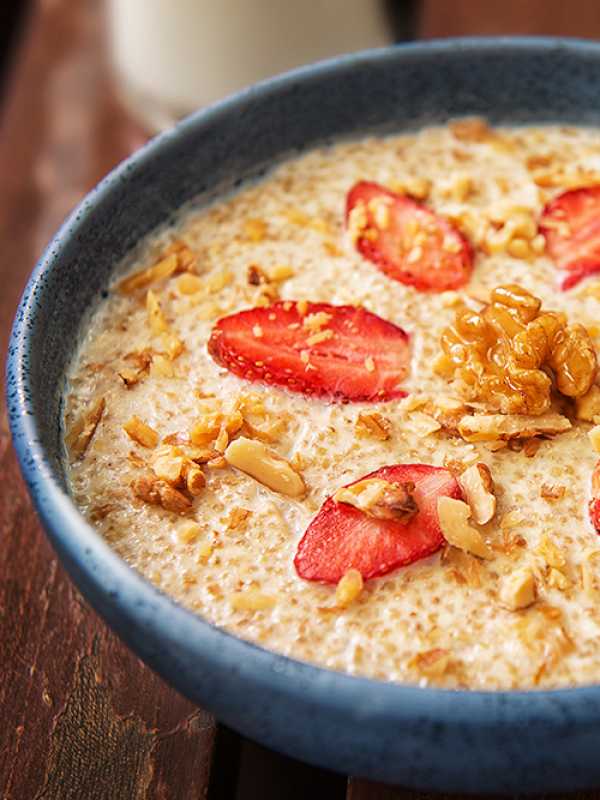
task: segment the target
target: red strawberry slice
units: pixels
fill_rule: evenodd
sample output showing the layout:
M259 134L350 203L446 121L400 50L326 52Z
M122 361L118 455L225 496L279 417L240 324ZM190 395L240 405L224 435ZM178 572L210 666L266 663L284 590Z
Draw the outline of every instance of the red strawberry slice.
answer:
M346 205L346 224L359 252L389 277L422 290L440 292L461 287L468 282L473 268L473 254L471 246L462 234L446 219L437 215L426 206L405 195L397 194L375 183L362 181L356 184L348 193Z
M566 191L547 204L540 218L539 229L545 238L547 251L559 269L569 271L560 286L564 290L572 288L588 275L600 271L600 185Z
M408 522L372 517L351 505L334 501L331 497L327 499L307 529L298 547L294 563L299 576L307 580L336 584L350 568L357 569L365 579L383 575L401 566L405 566L432 554L442 547L445 541L438 521L437 502L440 496L462 499L462 493L456 480L448 470L421 464L401 464L384 467L358 480L377 478L400 484L411 482L416 486L412 493L419 510Z
M401 328L360 307L286 301L237 313L219 320L213 329L208 345L209 352L216 362L241 378L284 387L295 392L342 401L384 401L403 397L406 393L398 386L408 373L410 357L408 336ZM311 321L320 319L315 314L321 316L321 327L310 326Z
M600 534L600 461L598 461L592 474L592 498L589 504L589 512L592 523L599 534Z

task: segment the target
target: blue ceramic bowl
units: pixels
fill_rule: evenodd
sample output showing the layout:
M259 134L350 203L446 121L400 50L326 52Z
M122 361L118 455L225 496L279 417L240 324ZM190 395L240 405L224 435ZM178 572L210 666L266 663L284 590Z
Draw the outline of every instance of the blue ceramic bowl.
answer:
M116 264L142 237L169 219L184 202L199 196L207 200L265 172L276 162L319 144L366 133L406 130L468 114L483 115L495 123L563 122L600 125L600 45L557 39L486 39L434 42L359 54L304 68L266 82L191 117L147 145L107 177L81 204L55 237L31 277L16 316L8 358L8 406L15 446L26 482L50 538L70 574L90 603L142 659L184 694L245 735L288 754L332 769L416 788L464 792L563 791L600 786L600 687L538 692L469 692L417 688L357 678L301 663L240 640L176 605L118 558L76 510L66 491L59 422L64 373L83 325L109 283Z

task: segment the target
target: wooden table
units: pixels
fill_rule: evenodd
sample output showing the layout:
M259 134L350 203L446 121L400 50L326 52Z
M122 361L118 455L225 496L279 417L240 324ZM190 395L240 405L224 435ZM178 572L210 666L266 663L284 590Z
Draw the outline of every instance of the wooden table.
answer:
M217 726L213 718L181 697L136 659L90 610L56 561L30 505L9 441L6 411L0 406L0 744L0 797L4 800L159 800L197 798L297 798L309 796L358 800L422 800L425 796L334 775L277 755ZM69 210L105 172L144 141L144 135L127 116L113 95L107 71L101 33L102 7L99 0L38 0L30 17L1 118L0 139L0 288L0 356L3 361L14 309L29 272L47 240ZM528 23L505 2L503 20L495 3L424 1L419 30L422 36L478 31L482 8L493 7L494 30L535 30L536 19L544 20L545 32L557 32L551 25L565 25L575 34L573 6L561 24L562 2L551 0L530 2L534 12ZM594 2L582 4L581 31L600 31L600 15Z

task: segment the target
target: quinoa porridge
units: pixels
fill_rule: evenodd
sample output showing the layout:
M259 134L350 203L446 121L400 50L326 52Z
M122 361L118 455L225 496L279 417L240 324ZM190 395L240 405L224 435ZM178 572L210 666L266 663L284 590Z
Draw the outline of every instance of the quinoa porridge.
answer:
M187 209L176 225L145 241L93 316L71 366L64 403L64 430L71 492L78 506L120 556L179 603L235 634L281 653L337 670L398 682L479 689L546 688L600 681L600 454L600 391L595 360L600 341L600 249L600 130L557 127L491 129L479 120L465 120L407 135L375 138L319 149L276 168L267 178L205 209Z

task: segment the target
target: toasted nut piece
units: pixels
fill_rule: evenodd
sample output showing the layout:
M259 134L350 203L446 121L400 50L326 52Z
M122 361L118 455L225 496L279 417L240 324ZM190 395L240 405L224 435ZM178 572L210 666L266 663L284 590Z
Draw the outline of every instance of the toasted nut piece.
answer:
M152 448L156 447L159 441L159 436L157 432L138 417L134 415L131 419L126 422L123 428L130 438L146 448Z
M178 513L184 513L190 509L192 505L191 501L182 493L165 482L153 477L145 476L137 479L132 483L132 487L134 494L145 502L149 504L162 506L166 510L172 511Z
M193 444L199 446L205 445L217 438L221 429L221 425L223 420L223 415L219 412L213 412L202 415L194 426L190 433L190 437Z
M195 542L201 534L203 530L201 525L193 521L186 521L177 529L177 538L181 543L188 544Z
M249 218L244 223L244 232L247 239L256 243L261 241L267 236L267 225L265 221L259 218Z
M600 425L596 425L590 430L588 435L593 448L595 452L600 453Z
M443 534L448 543L465 551L484 559L491 559L494 555L484 541L479 531L478 531L467 523L472 512L466 502L449 497L443 496L438 498L437 507L440 526Z
M201 469L193 463L188 464L185 473L185 481L188 492L193 496L199 496L206 485L206 479Z
M200 277L191 273L183 273L177 280L177 290L180 294L187 295L192 295L201 292L204 288L204 283Z
M249 475L273 490L291 497L299 497L305 494L306 487L302 478L292 467L289 462L261 442L244 437L240 437L229 444L223 455L228 463Z
M359 413L355 428L356 432L359 436L365 436L384 441L390 438L392 427L390 420L377 412L369 413L364 413Z
M343 576L338 583L336 587L336 602L338 606L345 607L351 604L360 594L364 585L361 573L355 569L349 569Z
M530 438L537 435L551 435L567 431L572 427L570 421L564 416L554 413L547 413L539 416L490 414L474 415L466 415L459 421L458 430L463 439L468 442L506 440L517 438Z
M255 589L250 589L245 591L232 594L230 599L232 607L236 610L243 611L253 611L266 610L272 608L276 602L276 598L270 595L265 594Z
M486 465L480 462L471 466L459 475L457 479L472 513L475 522L482 525L490 521L494 516L496 509L496 498L494 494L494 486L490 470Z
M594 384L585 395L576 398L576 415L577 419L591 422L595 421L595 417L600 415L600 386Z
M418 506L412 494L415 488L413 483L394 484L381 479L367 479L339 489L332 498L335 502L349 504L369 515L381 519L392 519L406 523L418 512Z
M429 415L420 411L416 411L411 414L410 419L411 430L419 437L424 438L441 429L443 424L440 421Z
M555 500L560 499L564 496L566 489L564 485L544 483L540 489L540 496L545 499L550 500Z
M418 671L431 678L441 677L447 670L449 666L451 653L447 649L436 648L419 653L409 660L409 666L415 667Z
M270 270L269 274L269 278L271 281L278 282L286 280L294 276L295 272L291 266L284 264L277 264Z
M165 348L166 354L169 360L173 361L184 351L184 343L175 335L169 332L162 333L162 341Z
M152 462L152 468L156 476L160 479L170 483L175 484L180 480L184 466L184 456L178 453L178 448L174 447L162 448Z
M485 120L479 117L468 117L449 122L449 127L454 137L461 141L470 142L479 142L488 141L496 137L497 134L491 129Z
M500 591L500 602L508 609L514 611L528 607L535 602L537 595L537 589L535 579L531 569L527 568L521 568L509 574L503 579Z
M566 560L564 554L550 538L548 535L544 534L541 539L539 544L536 549L537 553L541 556L549 567L562 571L566 565Z
M81 458L87 450L106 408L106 403L103 397L95 402L87 413L72 425L66 437L66 442L71 454L77 458Z
M138 383L144 376L146 372L145 370L138 370L125 367L118 372L119 376L127 388L130 388Z
M598 572L597 567L600 556L600 550L596 550L592 549L585 552L581 565L581 573L582 587L587 596L597 602L600 591L600 582L598 578Z
M245 528L248 520L252 513L251 510L240 507L235 507L230 513L227 522L227 529L232 530Z
M213 546L212 542L206 540L199 543L197 549L197 560L199 563L207 561L211 554L213 550Z
M159 301L156 295L152 290L148 290L146 297L146 307L152 332L157 335L168 331L168 324L165 318Z
M175 272L178 266L178 259L176 255L172 254L165 257L151 267L141 271L137 272L120 282L117 287L120 292L127 294L132 292L140 288L144 288L154 282L168 278Z
M173 377L174 371L172 361L161 354L157 354L153 359L150 369L150 373L152 377L169 378Z

